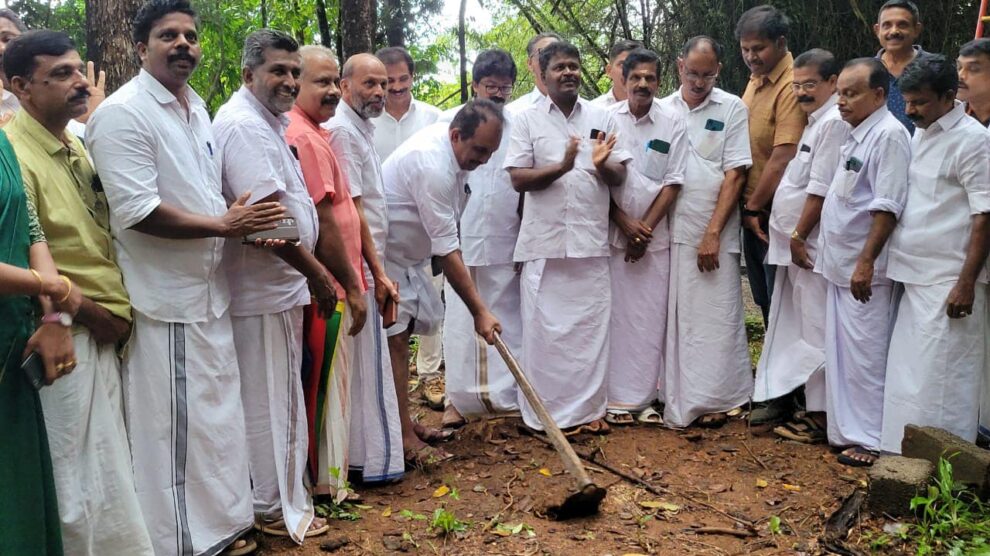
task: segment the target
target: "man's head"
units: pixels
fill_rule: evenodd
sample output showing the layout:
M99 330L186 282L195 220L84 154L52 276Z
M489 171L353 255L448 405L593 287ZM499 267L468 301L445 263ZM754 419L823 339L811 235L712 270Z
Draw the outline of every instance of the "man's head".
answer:
M572 44L562 41L556 41L543 48L539 57L541 75L549 96L556 104L559 100L567 103L574 102L578 96L581 82L580 65L580 55L578 49Z
M487 162L500 144L504 121L500 105L484 99L472 99L456 114L449 126L449 134L455 157L461 170L470 171Z
M492 49L481 52L475 60L472 72L472 87L475 98L486 99L503 105L511 96L517 74L516 65L512 58L506 51L498 49Z
M166 87L173 90L184 87L201 58L201 49L198 38L196 16L188 0L149 0L138 11L133 21L132 36L143 68Z
M898 82L905 101L905 114L917 127L925 129L953 109L958 87L958 73L951 63L942 55L931 55L924 57L918 57L905 68Z
M533 76L535 85L542 94L546 94L546 88L542 78L542 73L540 67L540 54L543 49L551 43L563 40L561 36L553 32L542 32L531 38L527 44L526 50L527 54L527 67Z
M787 53L787 38L790 28L790 20L784 13L769 5L762 5L748 10L740 17L735 30L735 37L739 42L742 55L747 66L754 75L761 76L768 75Z
M828 99L835 93L837 80L841 67L838 61L831 52L821 49L811 49L795 58L793 68L794 76L792 87L800 108L807 114L811 114L823 106Z
M364 119L375 118L382 114L385 104L385 93L388 81L386 68L380 59L369 54L357 54L350 57L344 64L341 75L341 88L343 100L360 116Z
M625 88L629 104L631 109L647 107L652 103L656 95L659 85L658 67L659 59L656 53L643 47L628 52L622 67L622 84Z
M244 84L259 101L272 113L277 115L290 111L299 91L297 81L301 71L301 63L298 43L290 36L280 31L265 29L261 29L250 34L245 40L242 55L242 77Z
M623 81L623 63L630 52L638 48L644 48L641 42L629 40L621 40L612 45L609 51L609 61L605 68L606 73L612 82L614 88L621 90Z
M704 101L713 89L722 66L721 61L723 54L723 50L720 44L712 38L704 35L693 37L686 42L682 49L677 61L679 78L682 89L682 95L689 104L696 105Z
M877 110L885 106L890 84L890 76L885 66L877 58L858 58L847 62L837 80L838 95L838 106L842 119L855 128Z
M969 42L961 47L957 61L959 83L958 98L963 101L984 106L990 104L990 38L981 38Z
M301 71L298 81L299 89L295 105L314 121L321 124L333 117L341 97L339 67L331 50L321 45L306 45L299 50L302 64Z
M891 53L903 53L911 49L920 36L923 27L920 18L920 13L916 4L909 0L889 0L880 7L877 22L874 26L874 31L882 48Z
M0 77L5 87L9 87L9 82L3 70L3 57L7 44L28 30L16 13L9 9L4 8L0 10Z
M376 56L380 59L385 66L387 73L387 102L401 105L408 104L412 100L411 91L415 74L413 58L404 47L387 47L376 52Z
M87 111L87 101L90 96L85 64L81 59L71 38L64 33L48 30L28 31L10 42L5 53L4 71L14 93L19 99L24 109L41 122L58 124L64 126L69 120L80 116Z

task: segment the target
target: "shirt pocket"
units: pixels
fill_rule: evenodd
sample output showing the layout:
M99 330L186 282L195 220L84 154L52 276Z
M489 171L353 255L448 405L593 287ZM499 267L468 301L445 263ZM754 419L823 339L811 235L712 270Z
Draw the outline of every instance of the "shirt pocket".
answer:
M837 173L833 181L832 187L835 192L837 197L848 200L851 196L859 176L859 172L849 169L845 169Z
M669 159L669 153L663 153L647 147L642 172L644 176L655 182L660 182L666 173Z
M716 161L720 160L723 148L725 135L724 131L716 130L706 130L701 133L699 140L695 146L695 151L703 158L712 161Z

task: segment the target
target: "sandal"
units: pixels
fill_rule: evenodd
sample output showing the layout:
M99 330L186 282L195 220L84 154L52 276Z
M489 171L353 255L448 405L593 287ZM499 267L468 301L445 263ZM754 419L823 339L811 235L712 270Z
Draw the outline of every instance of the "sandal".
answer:
M244 556L255 552L258 547L256 542L251 537L240 537L224 549L220 554L220 556Z
M826 439L826 433L817 426L813 427L806 422L802 420L800 421L789 422L774 428L773 432L777 435L783 438L794 441L807 444L818 444L823 443Z
M464 427L467 423L467 419L461 415L453 405L449 405L444 411L443 417L441 423L442 429L447 430L455 430Z
M660 426L665 425L661 414L657 410L650 406L639 413L636 417L636 421L640 424L645 425Z
M442 430L426 427L418 423L414 423L414 432L420 440L429 444L434 444L448 441L454 437L455 431L451 430Z
M605 419L606 422L612 425L623 426L635 424L635 419L629 411L618 409L609 409L606 414Z
M601 419L596 420L586 424L578 425L564 429L562 431L565 437L570 437L585 433L596 435L606 435L610 433L611 429L605 421Z
M841 464L852 467L869 467L873 465L879 457L879 451L869 450L860 446L855 446L845 450L838 455L837 460Z
M254 528L264 534L282 537L290 537L284 519L280 518L272 521L256 521ZM325 534L329 531L330 527L324 518L314 518L311 522L304 535L305 538L313 537Z
M700 427L713 429L723 427L727 422L728 418L725 413L718 412L716 413L710 413L702 416L694 423Z
M407 469L426 469L451 460L456 456L439 448L427 445L417 449L411 449L404 450L404 460Z

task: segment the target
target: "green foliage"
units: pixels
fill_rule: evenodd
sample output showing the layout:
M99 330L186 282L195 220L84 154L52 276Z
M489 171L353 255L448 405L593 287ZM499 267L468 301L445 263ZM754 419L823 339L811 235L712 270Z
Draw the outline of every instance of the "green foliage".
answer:
M459 520L454 513L444 508L437 508L434 512L430 525L433 532L439 536L447 537L457 533L466 532L470 524L467 522Z
M76 44L81 56L85 57L86 46L85 25L86 21L85 8L85 0L67 0L59 2L32 0L13 0L7 3L8 7L20 16L25 25L30 29L49 28L63 31L70 35Z
M747 313L745 316L745 326L747 335L750 358L752 367L755 368L762 352L762 348L765 335L765 330L761 314L758 310L754 313Z
M781 517L774 515L769 518L768 522L768 526L769 532L773 535L778 535L782 534L781 525Z
M417 513L407 509L405 509L400 511L399 516L405 518L410 521L415 520L419 521L428 519L425 515Z
M908 533L909 539L917 543L917 555L922 556L932 554L967 555L990 554L990 509L961 485L954 481L951 462L945 458L940 458L935 484L929 487L926 496L915 497L909 505L912 510L920 513L919 523L911 527Z

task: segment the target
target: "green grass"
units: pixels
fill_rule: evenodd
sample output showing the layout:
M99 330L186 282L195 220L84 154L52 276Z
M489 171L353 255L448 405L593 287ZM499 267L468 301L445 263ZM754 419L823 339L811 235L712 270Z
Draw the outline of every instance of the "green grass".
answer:
M437 536L446 537L467 531L470 524L467 522L459 520L454 513L444 508L437 508L434 512L430 527Z
M947 554L951 556L963 556L990 555L990 508L962 486L954 481L951 463L947 458L940 458L934 485L929 486L927 495L915 497L911 502L911 509L919 514L919 521L906 532L907 540L917 544L917 556L926 556L932 554Z
M749 347L750 358L752 367L755 368L760 357L762 349L765 332L761 313L757 312L756 314L748 313L745 316L745 325Z

